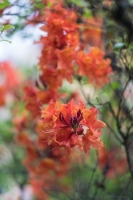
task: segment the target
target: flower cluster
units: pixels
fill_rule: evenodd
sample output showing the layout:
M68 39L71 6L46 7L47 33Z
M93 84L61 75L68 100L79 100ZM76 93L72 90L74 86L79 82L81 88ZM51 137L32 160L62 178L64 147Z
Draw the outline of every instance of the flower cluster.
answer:
M129 108L132 85L130 71L126 65L129 59L120 59L123 68L117 67L126 82L128 73L130 79L124 86L122 81L118 82L119 76L110 78L113 68L113 64L107 57L112 58L112 62L117 59L114 54L108 55L110 51L106 53L104 49L103 33L104 21L101 14L94 12L92 17L88 11L88 4L91 11L92 5L86 0L84 5L80 6L72 1L54 0L29 0L27 14L31 8L31 14L26 19L26 24L41 24L40 32L41 36L38 42L41 48L40 56L38 59L38 78L25 79L20 87L20 77L17 71L7 62L0 62L0 91L1 95L0 102L0 107L6 104L6 101L10 102L12 112L10 118L14 125L7 121L13 132L18 145L20 145L24 148L25 154L23 158L23 163L27 171L29 182L33 188L34 192L39 200L51 199L49 193L56 194L59 199L64 197L62 193L70 194L70 198L66 197L65 199L70 199L72 195L72 199L89 199L92 192L92 199L98 198L96 189L105 189L105 183L108 178L113 178L127 171L127 160L130 168L132 168L132 131L133 127L132 118L132 107L130 111ZM115 128L115 136L125 148L128 160L119 149L115 140L111 143L109 140L110 151L103 147L103 143L100 138L102 130L107 125L109 134ZM104 0L97 4L95 8L109 8L112 4L112 0ZM99 100L92 100L92 93L103 88L101 93L105 103ZM103 120L108 115L106 124L99 119L99 110L95 107L88 107L88 105L95 105L95 101L103 116ZM0 129L2 133L2 138L6 137L8 144L10 139L5 135L2 123ZM81 179L75 176L76 172L83 177ZM75 190L73 194L70 190L70 185ZM120 48L122 54L126 52L126 46L124 50ZM69 180L72 173L74 180ZM79 191L80 181L83 186ZM110 82L112 83L106 87L102 87ZM98 173L100 177L98 181L96 177ZM0 15L6 9L2 8ZM90 172L86 173L85 168ZM130 169L132 176L133 174L132 169ZM119 93L114 102L114 98ZM114 88L114 92L110 91ZM124 100L128 97L128 101ZM11 141L11 149L13 147ZM88 83L91 84L88 88Z
M82 24L78 22L79 15L71 9L64 8L62 3L54 3L51 8L47 7L45 9L45 14L42 16L38 15L38 20L44 21L44 25L40 28L44 32L45 36L42 36L39 42L42 44L42 48L41 55L39 60L39 64L41 73L41 78L49 90L56 91L62 84L63 78L72 83L73 75L78 72L75 69L75 65L78 65L78 71L79 75L85 75L89 78L89 82L94 84L99 87L109 82L109 74L111 73L110 60L104 60L104 53L98 47L91 48L87 46L91 40L95 45L99 46L102 44L101 37L101 29L97 28L93 29L92 25L96 26L97 25L102 24L102 20L98 21L94 19L85 20L80 15L80 17L83 22Z
M39 63L41 72L42 72L42 78L50 90L56 90L62 83L62 79L66 79L71 82L72 82L72 76L74 73L74 68L72 64L73 59L74 61L75 55L75 50L78 45L79 41L78 28L77 23L76 25L77 16L72 10L68 10L64 8L63 8L61 4L57 4L52 7L52 11L51 13L51 9L46 8L44 17L45 25L41 27L41 30L45 32L47 36L43 36L40 41L40 42L43 46L41 55Z
M111 72L110 61L104 59L104 52L97 47L91 48L88 42L92 41L95 45L99 46L102 44L101 35L101 29L99 28L95 30L89 26L89 22L95 25L99 24L101 28L102 21L96 22L95 19L86 20L72 9L64 6L62 1L53 0L55 1L44 0L43 2L45 6L43 12L37 11L30 23L34 21L39 21L43 23L41 30L44 33L39 42L42 46L41 55L38 63L40 72L38 80L32 82L28 82L24 88L24 94L22 98L26 105L26 112L21 113L21 117L17 117L14 121L18 133L16 137L18 143L25 147L26 156L23 162L29 174L30 183L39 199L47 199L47 195L45 191L49 190L58 183L61 191L69 188L62 181L70 169L73 163L72 157L76 149L84 151L87 155L92 147L98 149L104 146L100 138L102 128L105 127L105 123L99 120L98 119L98 111L95 107L91 108L86 108L82 102L76 103L72 100L70 100L70 95L59 92L59 88L62 84L64 79L71 83L73 82L73 77L76 73L81 76L84 75L88 77L90 83L94 83L97 86L102 86L109 82L109 75ZM64 98L69 103L63 104L58 102ZM76 93L75 91L74 96L78 100ZM79 17L83 23L79 22ZM32 127L30 124L32 119ZM48 6L49 2L52 5Z
M57 185L57 189L60 189L62 192L67 189L68 191L69 187L63 182L65 176L70 168L71 168L72 162L72 153L69 157L66 155L70 154L68 148L63 146L59 146L58 144L54 144L48 145L48 134L43 132L43 121L39 119L39 120L35 119L34 121L32 118L32 125L34 125L35 129L31 133L27 132L32 130L31 129L29 123L31 123L31 118L28 113L23 112L22 114L21 112L21 118L20 116L15 118L14 121L15 126L18 132L16 136L16 140L18 144L23 146L25 149L26 155L23 161L24 166L25 166L27 171L28 171L29 182L33 188L36 195L40 200L46 199L48 198L47 191L49 191L55 185Z
M43 104L47 104L52 99L57 100L63 96L63 93L62 95L56 92L57 91L45 90L44 86L44 84L42 89L40 89L38 84L37 82L37 87L34 83L30 82L24 87L24 95L23 99L26 103L26 109L32 113L32 115L35 119L35 117L40 117L41 112L41 108Z
M108 59L103 59L104 57L104 52L99 49L98 47L93 47L92 50L87 53L87 54L82 51L80 51L77 53L77 57L76 61L79 67L78 70L80 75L85 75L89 78L90 82L98 86L102 86L109 82L109 78L108 74L112 73L111 72L110 64L110 60Z

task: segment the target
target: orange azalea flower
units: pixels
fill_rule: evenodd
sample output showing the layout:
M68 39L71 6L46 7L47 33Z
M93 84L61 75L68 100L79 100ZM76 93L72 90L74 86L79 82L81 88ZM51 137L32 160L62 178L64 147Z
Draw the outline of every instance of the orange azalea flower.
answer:
M52 8L52 12L51 13L51 9L45 9L45 13L44 17L45 25L41 27L41 30L47 33L46 36L41 37L40 43L43 45L40 59L39 61L40 69L42 73L42 78L45 83L50 90L56 89L56 90L62 85L62 81L65 77L69 82L72 82L72 76L74 73L73 60L75 59L76 53L76 49L79 43L79 36L78 27L76 23L77 17L76 13L69 9L65 9L60 3L58 4L53 6Z
M10 63L6 62L1 62L0 65L0 73L2 82L1 85L3 85L8 92L12 89L14 89L16 86L16 88L20 85L20 81L19 76L20 75L17 70L12 67Z
M73 161L71 156L67 156L70 155L70 148L66 147L67 146L62 146L57 143L53 143L50 145L48 145L48 140L49 134L44 132L43 128L44 124L42 120L37 118L33 119L34 128L30 126L31 119L26 115L23 115L22 118L23 119L19 118L15 121L17 125L17 129L18 133L16 137L17 143L23 146L24 146L26 152L26 156L23 162L27 170L29 178L29 181L33 188L38 199L49 199L49 197L46 192L52 190L53 187L57 186L60 191L64 192L68 191L69 187L68 187L66 182L64 182L64 178L68 172L68 171L72 165ZM53 110L52 105L51 106L51 110ZM50 116L47 118L49 119L52 117ZM32 93L31 91L31 95L32 97ZM51 136L49 139L51 140Z
M0 92L1 96L0 101L0 106L3 106L5 104L6 92L6 91L5 87L1 86L0 87Z
M55 39L57 39L57 42L62 42L60 41L59 40L59 36L64 37L66 37L66 33L62 31L64 30L68 33L73 33L74 35L74 31L77 30L77 26L75 22L76 22L77 18L77 14L73 11L69 9L63 8L64 7L60 4L62 3L58 3L58 4L53 6L52 8L52 12L51 13L51 8L49 9L45 9L45 13L44 15L46 24L41 28L42 30L47 32L49 37L50 36L51 36L47 42L51 41L55 42Z
M113 178L117 176L118 175L123 174L127 171L128 167L127 164L126 155L124 154L123 153L118 147L113 147L112 149L108 150L106 148L102 148L98 150L98 163L100 167L103 171L104 174L109 178Z
M102 86L107 83L109 82L109 75L111 72L112 71L110 65L110 59L104 59L104 52L99 49L100 48L94 47L91 51L86 54L82 51L79 51L77 54L76 63L78 64L79 68L78 70L80 75L85 75L90 79L88 80L98 86Z
M52 90L53 89L49 90L45 89L47 88L43 88L41 89L36 87L31 83L27 83L29 84L24 87L24 92L25 94L24 98L23 98L26 103L26 107L32 114L32 115L34 118L40 115L40 110L42 105L47 103L52 99L57 100L62 96L64 95L58 94L55 88ZM42 87L47 87L47 86L43 80L44 77L39 77L41 78L40 82L41 80ZM51 83L53 87L54 87L54 81L53 84ZM49 78L49 76L46 77ZM52 79L47 79L50 80ZM37 84L38 86L38 81ZM58 82L57 80L56 82Z
M67 78L66 79L70 81L68 82L72 82L72 75L71 70L63 69L56 69L52 68L48 68L44 70L43 69L42 80L46 83L48 90L53 90L51 91L56 90L57 92L57 90L62 84L63 78Z
M44 14L45 13L41 11L43 10L41 9L34 5L36 5L36 0L30 0L34 7L34 9L33 14L32 12L30 17L29 17L27 22L25 23L27 24L29 24L36 25L38 21L40 24L41 22L43 23L45 19ZM45 7L45 9L49 9L49 6L51 10L55 5L60 3L61 5L63 2L63 0L41 0L41 2Z
M72 62L75 56L73 48L65 48L61 50L57 49L56 48L53 52L52 50L48 52L47 53L47 49L45 50L46 54L45 57L40 60L41 69L42 73L41 77L43 81L45 83L49 90L57 90L62 84L62 80L65 79L66 79L70 82L72 82L72 76L74 73L74 66L73 68Z
M77 46L79 42L79 38L78 27L76 23L77 17L76 13L71 10L64 9L60 4L57 5L52 8L53 12L51 12L51 9L45 9L45 13L44 17L45 25L41 27L41 30L47 33L46 36L43 36L40 41L44 46L44 48L49 47L60 49L62 49L66 47L75 47Z
M39 155L37 148L36 149L35 144L31 139L29 144L28 142L26 145L26 150L27 156L23 162L24 162L25 166L29 167L30 166L33 164L31 163L38 159Z
M29 118L29 114L27 110L25 110L22 112L20 112L20 109L14 109L14 114L13 112L14 116L13 119L13 123L15 127L15 128L20 134L21 130L23 133L23 131L27 126L28 124L27 123ZM19 112L19 116L18 114Z
M6 95L13 92L14 90L15 89L19 86L21 81L20 82L20 77L18 71L11 66L10 63L6 62L0 62L0 91L1 97L0 102L0 106L3 106L5 103L6 99Z
M84 149L85 153L88 153L91 146L95 148L98 148L102 146L102 144L99 138L100 134L101 134L101 130L105 125L106 124L99 120L97 120L97 116L98 112L96 108L92 108L88 109L85 108L83 103L81 103L75 104L73 100L72 100L67 104L59 104L61 103L51 101L49 105L44 109L42 111L42 117L45 124L44 131L48 132L50 135L51 135L51 139L49 140L49 144L57 143L60 145L71 147L77 146L82 149ZM49 131L47 131L46 125L47 126L49 127ZM89 129L86 132L85 129Z
M82 40L85 44L85 47L87 43L88 44L91 46L96 46L100 47L103 46L102 35L102 26L103 22L101 17L100 16L96 17L92 17L88 19L84 19L84 24L80 26L83 28L82 33Z
M95 132L91 127L90 129L88 129L85 135L84 135L82 139L83 143L83 148L86 154L90 148L91 147L95 148L99 148L103 147L103 143L101 141L99 137L101 135L101 131L100 130Z
M40 112L41 103L38 101L37 94L37 90L34 86L31 85L25 86L24 90L25 94L25 95L24 99L26 103L26 108L31 112L33 117L39 116Z
M44 190L46 190L45 187L46 187L46 183L43 182L45 181L41 179L37 179L35 175L31 177L33 178L30 179L30 183L33 188L34 192L36 196L39 200L48 200L49 198L47 194Z
M44 198L45 192L47 195L47 190L49 190L56 187L57 186L62 192L69 188L67 186L63 181L63 178L66 174L71 165L70 158L67 157L63 159L59 156L63 153L62 152L61 148L53 148L52 150L50 146L46 146L48 147L44 150L46 151L39 151L38 159L37 157L35 160L31 160L28 165L26 163L26 166L28 170L30 178L30 182L33 187L34 190L37 191L35 190L41 191L36 195L38 196L39 200L43 195ZM33 181L32 183L33 180L38 182L39 185L34 188ZM42 194L41 196L39 196L37 195ZM39 156L40 154L40 158Z
M17 133L16 140L18 143L19 144L23 146L25 146L29 145L31 141L27 133L23 132L18 134Z

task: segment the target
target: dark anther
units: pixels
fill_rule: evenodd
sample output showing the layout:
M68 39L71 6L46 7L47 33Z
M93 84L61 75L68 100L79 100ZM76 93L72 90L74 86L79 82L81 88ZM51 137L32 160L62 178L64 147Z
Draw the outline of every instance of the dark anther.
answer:
M70 123L72 127L75 127L77 124L77 118L75 117L71 117L70 119Z
M81 111L80 109L77 113L77 121L78 125L79 123L83 118L83 113L82 115Z
M67 125L69 125L66 121L62 113L60 111L59 118L62 123L63 123Z

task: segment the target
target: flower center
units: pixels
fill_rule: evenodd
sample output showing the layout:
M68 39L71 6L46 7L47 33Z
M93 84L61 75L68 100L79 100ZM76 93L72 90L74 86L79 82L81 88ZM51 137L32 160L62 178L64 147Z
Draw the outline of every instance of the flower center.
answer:
M80 122L83 118L83 113L82 115L81 110L78 110L76 118L75 116L71 116L69 122L66 121L63 114L60 112L59 117L60 121L64 124L65 124L65 127L72 127L74 130L75 132L78 127L79 127L80 123L79 125Z

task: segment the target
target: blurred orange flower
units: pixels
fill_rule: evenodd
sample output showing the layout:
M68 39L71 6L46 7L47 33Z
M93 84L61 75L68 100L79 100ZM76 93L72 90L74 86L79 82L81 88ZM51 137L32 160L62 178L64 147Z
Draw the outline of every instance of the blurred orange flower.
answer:
M117 147L113 147L109 150L105 149L107 148L102 148L98 150L98 162L100 167L103 171L104 174L109 178L113 178L121 174L123 174L127 171L128 167L127 164L126 155L120 151L121 150Z
M6 62L1 62L0 65L0 69L1 81L0 86L6 87L4 88L8 91L10 91L12 89L17 88L20 84L20 75L18 71L12 66L11 65L10 63Z
M36 87L35 87L33 83L29 82L24 88L24 94L25 92L23 99L26 103L26 107L28 111L30 111L32 115L31 117L35 117L33 118L40 116L41 112L41 106L44 104L48 104L51 99L58 100L64 94L58 94L58 93L53 87L53 90L48 90L45 88L45 84L43 80L43 78L41 78L42 89L38 88L40 86ZM46 74L49 81L51 80L47 74ZM53 86L54 87L54 82L52 82ZM37 84L38 86L38 81Z
M82 34L82 39L85 44L86 47L86 43L87 44L91 46L96 46L101 47L103 46L102 35L103 32L102 27L103 21L101 17L99 16L95 17L96 18L92 17L91 17L88 19L84 19L84 24L80 26L83 27Z
M77 63L79 67L78 70L80 75L84 75L88 77L90 82L90 83L94 83L97 86L102 86L107 83L109 82L109 75L111 72L112 71L110 65L110 59L104 59L104 52L99 49L98 47L94 47L93 49L86 54L84 51L79 51L77 54L76 63Z
M3 106L5 103L6 99L6 95L9 94L13 93L18 87L21 83L21 79L20 74L9 62L0 62L0 94L1 92L0 106Z
M74 75L74 68L72 63L75 58L76 53L76 49L79 43L79 37L78 26L76 22L77 18L77 16L75 12L70 9L66 9L59 3L53 6L52 5L52 10L47 8L45 11L44 19L45 23L41 28L42 31L45 32L45 36L41 37L40 42L42 45L42 50L39 62L40 69L42 74L41 75L43 80L46 84L49 90L57 90L62 84L62 79L66 79L70 82L72 82L72 75Z

